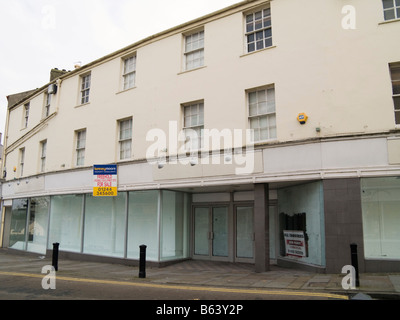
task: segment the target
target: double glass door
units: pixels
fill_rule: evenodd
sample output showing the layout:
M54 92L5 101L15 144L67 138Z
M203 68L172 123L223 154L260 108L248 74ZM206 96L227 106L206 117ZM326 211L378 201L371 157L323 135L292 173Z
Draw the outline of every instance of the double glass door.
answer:
M193 238L194 246L194 257L213 260L240 261L252 261L254 258L254 237L253 214L253 206L234 206L234 213L230 218L228 206L199 206L194 208L193 222L194 224L194 234Z
M228 258L229 253L228 246L228 206L214 206L212 207L195 207L194 212L194 255L197 256L223 258Z

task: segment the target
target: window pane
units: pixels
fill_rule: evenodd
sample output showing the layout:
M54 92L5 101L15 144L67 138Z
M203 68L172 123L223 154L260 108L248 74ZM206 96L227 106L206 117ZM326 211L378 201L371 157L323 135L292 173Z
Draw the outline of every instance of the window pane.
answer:
M87 253L102 255L124 257L125 226L125 201L126 193L118 193L118 197L94 197L90 194L86 195L85 213L84 252Z
M257 115L257 104L251 104L249 108L249 115L251 116L253 116Z
M28 199L17 199L12 201L12 205L11 222L10 226L9 247L11 248L21 250L25 250L26 229L27 215Z
M255 43L252 43L248 45L248 52L252 52L255 51Z
M395 112L395 122L396 124L400 124L400 111L396 111L398 112Z
M384 19L386 20L390 20L395 19L395 10L393 9L387 9L389 10L385 10L384 13Z
M267 140L269 137L268 132L268 128L262 128L264 129L260 129L260 140Z
M60 250L76 252L80 252L81 246L82 224L82 211L83 195L63 195L61 196L55 196L51 197L51 207L49 235L49 249L52 249L52 243L60 243Z
M250 127L251 129L255 129L259 128L259 119L257 118L251 118L250 121Z
M47 227L48 221L49 197L41 197L39 198L32 198L30 201L30 212L29 233L27 247L27 251L44 254L46 253Z
M400 6L400 0L396 0L396 6Z
M395 110L400 110L400 95L399 97L395 97L393 98L395 107Z
M400 67L398 66L392 66L390 69L391 73L391 77L392 81L400 81Z
M253 207L237 207L236 212L236 256L243 258L253 258L254 243L253 238Z
M400 180L395 177L389 177L387 178L365 178L361 180L362 192L362 209L363 221L365 258L395 259L400 259L400 215L398 209L400 205Z
M188 199L186 194L172 191L162 190L162 206L161 251L161 256L162 260L168 260L188 257Z
M392 83L393 89L393 93L394 95L399 94L400 94L400 81L393 81Z
M139 246L143 244L147 246L146 252L146 256L149 261L158 261L158 212L158 191L150 190L152 191L141 191L129 192L129 202L128 225L127 257L133 259L140 259L139 252L140 254Z
M253 14L250 14L246 16L246 22L248 23L253 22Z
M383 0L383 5L384 9L391 8L393 8L393 0Z

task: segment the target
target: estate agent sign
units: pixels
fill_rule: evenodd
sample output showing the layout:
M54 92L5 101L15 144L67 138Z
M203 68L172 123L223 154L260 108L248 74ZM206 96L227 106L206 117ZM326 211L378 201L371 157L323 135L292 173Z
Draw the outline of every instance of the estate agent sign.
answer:
M102 197L117 196L117 165L94 165L93 168L93 196L98 197Z

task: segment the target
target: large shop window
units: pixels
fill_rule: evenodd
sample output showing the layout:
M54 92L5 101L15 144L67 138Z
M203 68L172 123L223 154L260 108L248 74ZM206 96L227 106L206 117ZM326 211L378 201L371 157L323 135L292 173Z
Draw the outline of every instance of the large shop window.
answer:
M150 261L157 261L158 259L158 191L151 190L149 191L137 191L129 193L128 233L128 238L127 245L128 243L127 257L133 259L138 259L140 255L139 248L140 245L147 245L146 254L146 258Z
M160 247L161 253L161 260L167 260L183 258L187 257L189 253L188 242L188 216L189 208L188 195L184 193L163 190L162 193L162 209L161 221L162 225L161 232L161 243Z
M110 256L123 257L124 255L125 229L125 222L126 212L125 214L126 193L119 193L117 197L94 197L90 194L86 195L85 212L84 237L84 248L83 252L93 254Z
M60 250L74 252L80 252L82 239L82 228L83 220L82 222L83 206L83 195L63 195L59 196L53 196L51 199L51 212L49 234L49 249L52 249L52 243L60 243Z
M280 189L278 191L279 228L280 246L280 256L308 264L325 266L324 241L324 221L323 198L322 182L314 182L302 185Z
M9 243L10 248L38 253L45 254L46 250L47 230L49 201L49 197L37 197L39 198L23 199L19 199L13 200L11 221Z
M387 177L383 178L361 178L362 198L363 231L364 237L364 244L365 258L380 259L400 259L400 177Z

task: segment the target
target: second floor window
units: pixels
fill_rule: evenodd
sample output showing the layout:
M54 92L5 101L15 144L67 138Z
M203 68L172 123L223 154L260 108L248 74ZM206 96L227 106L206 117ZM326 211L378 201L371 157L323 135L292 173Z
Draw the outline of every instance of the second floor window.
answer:
M384 18L385 21L389 20L400 19L400 0L383 0Z
M271 16L271 12L270 8L247 14L245 19L246 27L247 51L248 53L263 49L272 46L272 37Z
M29 117L30 108L30 104L28 103L24 105L24 116L23 127L26 128L28 127Z
M185 70L189 70L204 66L204 31L200 31L195 33L185 36Z
M51 94L46 93L45 96L45 102L43 116L45 118L49 116L50 112L51 98Z
M125 119L127 120L123 120L119 121L119 156L120 160L122 160L131 158L132 154L132 119Z
M90 90L91 84L91 74L86 74L88 75L82 76L81 81L81 96L80 103L83 104L88 103L89 101Z
M249 127L253 130L252 137L252 141L255 142L263 141L271 139L275 139L277 137L276 130L275 100L275 92L274 87L265 88L249 91L248 94L249 120Z
M84 165L85 159L86 139L86 130L81 130L76 132L76 165L79 166L80 166Z
M132 57L127 58L124 60L123 81L123 90L126 90L134 87L135 86L136 74L136 56L132 56Z
M204 116L204 103L196 103L184 106L184 124L185 144L185 148L187 151L194 150L199 150L203 145Z
M391 78L392 82L393 99L394 103L395 121L396 125L400 125L400 63L392 65L390 65Z

